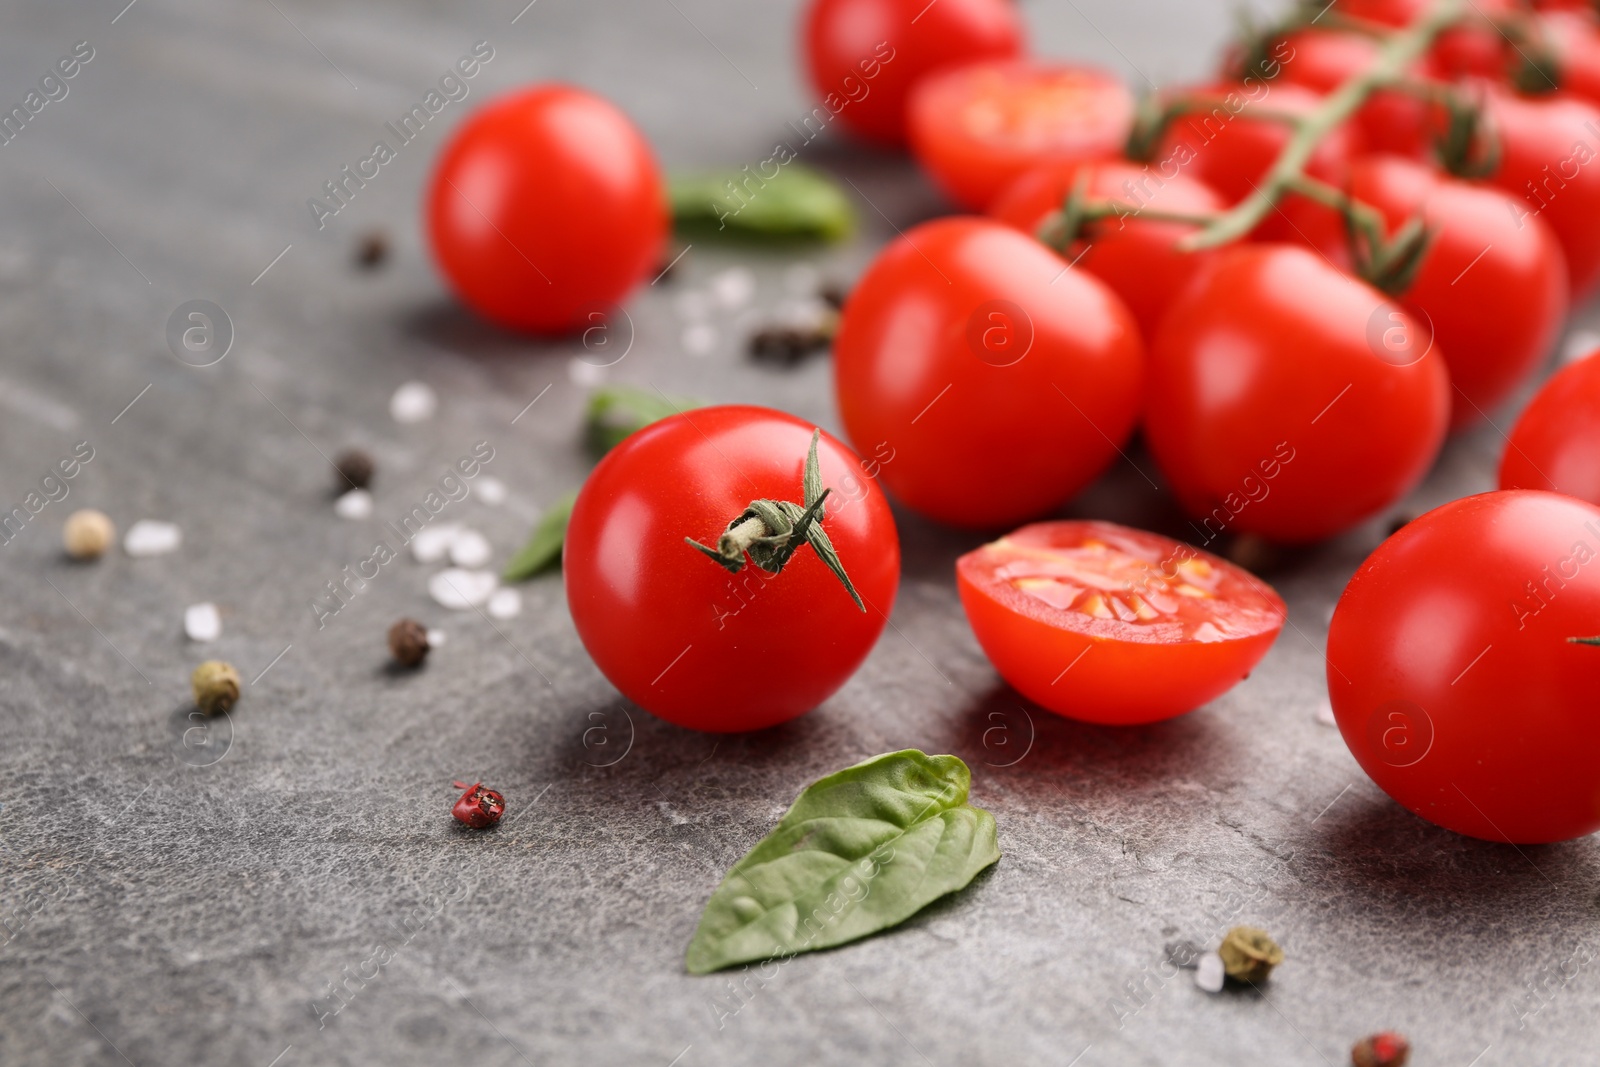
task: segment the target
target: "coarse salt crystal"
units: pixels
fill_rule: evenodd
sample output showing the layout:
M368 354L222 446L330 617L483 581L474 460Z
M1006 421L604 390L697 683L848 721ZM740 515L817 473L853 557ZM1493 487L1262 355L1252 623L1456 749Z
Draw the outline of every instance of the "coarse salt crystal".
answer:
M732 309L738 308L748 303L755 291L755 279L753 274L745 268L735 267L721 272L712 278L710 285L713 298L725 308Z
M1568 363L1578 361L1591 355L1600 344L1600 333L1585 329L1578 329L1571 333L1562 347L1562 363Z
M493 618L503 620L513 618L520 614L522 605L520 593L516 589L508 588L501 588L494 592L487 603L487 611Z
M581 388L588 388L597 386L603 382L606 376L604 368L598 365L590 363L580 358L573 358L568 365L568 376L572 384Z
M411 540L412 555L418 562L425 563L437 562L445 558L461 529L460 524L442 524L423 528Z
M1330 701L1324 699L1320 704L1316 713L1316 721L1320 724L1326 726L1336 726L1337 724Z
M123 547L127 555L135 557L149 557L171 552L181 546L182 536L180 528L174 524L156 520L139 520L130 527L124 537Z
M434 415L438 404L437 393L426 383L413 381L401 385L391 397L389 408L392 418L399 423L416 423L428 420Z
M682 346L689 355L702 356L709 354L716 347L718 335L716 328L708 324L694 324L685 329L682 336Z
M505 501L508 496L508 491L504 483L495 477L485 475L480 478L477 484L477 488L482 502L491 506L497 506Z
M366 489L351 489L339 496L335 503L335 512L339 517L350 520L359 520L369 518L373 510L373 498Z
M1201 957L1196 968L1195 982L1198 987L1206 992L1217 993L1223 988L1225 973L1223 961L1218 953L1210 952Z
M441 629L429 629L426 631L429 644L432 647L437 647L443 645L447 639L447 632Z
M221 620L216 604L209 602L204 602L187 607L184 614L184 627L186 635L192 640L198 642L208 642L216 640L221 635Z
M430 596L440 605L453 610L466 610L483 604L493 593L498 585L498 577L491 571L450 568L436 574L430 579L428 587Z
M492 549L486 538L476 530L464 529L459 532L450 545L450 559L456 566L471 569L481 568L488 562L492 554Z

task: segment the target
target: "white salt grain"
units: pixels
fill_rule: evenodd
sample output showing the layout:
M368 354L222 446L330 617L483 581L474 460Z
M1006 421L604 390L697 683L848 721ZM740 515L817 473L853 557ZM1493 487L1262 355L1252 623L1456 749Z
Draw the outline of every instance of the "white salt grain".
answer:
M520 593L516 589L510 588L500 588L490 598L487 605L487 613L494 618L503 620L513 618L520 614L522 605Z
M343 493L335 502L335 512L339 517L350 520L362 520L370 517L373 510L373 498L367 490L356 488Z
M1571 333L1562 347L1561 362L1566 363L1576 362L1591 355L1600 344L1600 333L1585 329L1578 329Z
M497 506L503 503L508 497L508 491L504 483L495 477L485 475L478 480L477 488L481 501L489 506Z
M428 629L426 632L430 647L437 647L443 645L447 639L447 632L441 629Z
M1194 982L1202 990L1212 993L1218 992L1224 987L1225 969L1221 956L1213 952L1204 955L1199 959Z
M1316 721L1321 725L1333 727L1337 725L1333 710L1329 701L1324 699L1320 704L1316 713Z
M397 389L391 398L389 407L392 418L399 423L416 423L426 421L434 415L438 404L437 393L426 382L406 382Z
M716 346L718 339L718 333L714 326L702 323L689 326L682 333L682 347L689 355L702 356L709 354Z
M482 568L492 556L492 549L486 538L476 530L464 529L459 532L450 545L450 559L456 566L471 569Z
M442 524L423 528L412 538L411 547L413 556L418 562L425 563L437 562L445 558L461 529L460 524Z
M437 573L430 579L428 587L430 596L440 605L453 610L466 610L483 604L493 593L498 585L498 579L494 572L451 568Z
M755 291L755 279L753 274L745 268L735 267L721 272L711 279L711 293L716 302L726 309L735 309L743 306L749 302Z
M182 536L180 528L174 524L156 520L139 520L129 528L124 538L123 546L126 553L134 557L147 557L166 554L181 546Z
M581 388L591 388L599 385L605 380L605 371L603 367L587 362L580 358L573 358L568 365L568 377L572 384Z
M210 642L217 639L221 632L221 619L215 603L206 602L188 606L184 614L184 630L189 639L198 642Z

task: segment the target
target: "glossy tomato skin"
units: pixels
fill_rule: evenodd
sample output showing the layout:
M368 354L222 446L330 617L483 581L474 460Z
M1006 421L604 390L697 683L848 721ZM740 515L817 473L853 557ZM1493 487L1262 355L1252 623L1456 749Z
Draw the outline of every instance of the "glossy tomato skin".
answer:
M1568 642L1600 631L1600 509L1572 499L1541 492L1496 492L1456 500L1413 521L1384 543L1359 569L1336 607L1327 641L1327 680L1336 721L1353 755L1378 786L1410 811L1447 829L1486 840L1529 844L1563 841L1600 829L1600 705L1594 698L1600 682L1600 649Z
M1415 316L1441 348L1452 382L1452 426L1457 428L1481 422L1536 370L1558 336L1568 307L1567 280L1558 239L1539 218L1524 215L1519 204L1497 189L1452 180L1423 165L1394 156L1369 156L1354 163L1347 191L1357 199L1380 210L1391 234L1412 217L1422 217L1434 235L1413 284L1397 301ZM1329 209L1302 203L1286 209L1294 223L1294 231L1343 267L1349 264L1348 238L1342 217Z
M452 135L435 164L427 199L427 224L436 262L459 298L483 316L509 329L549 334L591 326L625 296L659 260L668 225L662 181L652 150L630 120L609 101L572 86L546 83L504 94L475 111Z
M1499 488L1545 490L1571 496L1600 506L1600 360L1591 355L1562 369L1548 380L1521 415L1509 437L1499 472Z
M1141 166L1122 161L1097 161L1085 163L1049 164L1021 175L990 206L989 215L1027 233L1035 233L1047 218L1061 209L1080 174L1085 175L1087 198L1122 204L1127 215L1110 218L1090 228L1088 240L1076 243L1067 253L1077 269L1083 269L1101 279L1121 298L1138 320L1143 337L1149 340L1169 304L1211 259L1211 252L1180 252L1175 246L1197 227L1139 217L1141 211L1203 215L1222 210L1222 199L1204 183L1178 170L1166 176L1153 165Z
M1280 63L1282 79L1325 96L1372 65L1378 56L1379 45L1373 38L1359 33L1310 29L1288 35L1279 46L1283 53ZM1376 91L1357 114L1356 121L1365 151L1397 153L1421 158L1429 144L1430 110L1427 104L1409 93L1387 90ZM1421 81L1430 75L1430 67L1424 60L1412 74Z
M1221 695L1245 677L1268 651L1287 617L1283 602L1269 586L1226 561L1159 535L1103 522L1075 521L1032 524L958 559L956 580L963 607L981 646L1003 678L1026 697L1053 712L1084 721L1118 725L1149 723L1185 713ZM1049 555L1059 548L1079 549L1086 543L1103 545L1138 563L1132 568L1093 570L1094 557L1066 560ZM1185 617L1150 608L1165 599L1178 610L1202 606ZM1168 584L1184 586L1180 594L1167 589ZM1143 608L1149 619L1134 617Z
M880 478L893 495L925 516L954 526L983 529L1002 527L1047 513L1076 494L1111 462L1134 428L1143 382L1144 353L1136 322L1121 301L1098 279L1075 269L1033 238L992 220L955 216L916 226L882 252L848 298L834 347L836 393L845 429L864 455L884 456Z
M1016 5L1008 0L942 0L930 7L925 0L813 0L805 11L803 34L807 68L815 94L829 113L857 137L887 146L901 146L906 142L906 99L916 82L934 70L979 60L1012 58L1025 51L1026 33Z
M1093 68L1022 61L980 62L930 76L916 85L908 105L908 127L913 153L935 182L956 204L979 212L1021 175L1043 164L1120 157L1133 123L1134 101L1128 89L1114 76Z
M1592 295L1600 281L1600 109L1566 93L1542 97L1523 97L1486 83L1481 86L1493 127L1500 132L1502 151L1501 166L1487 181L1522 201L1524 211L1547 222L1562 244L1574 301Z
M888 620L898 585L900 554L893 519L883 496L850 449L824 432L818 447L823 486L831 489L823 527L867 608L864 613L809 546L802 547L778 575L747 566L735 575L684 543L686 537L710 545L754 498L803 502L802 475L813 426L787 414L756 407L722 406L674 415L637 432L608 453L585 483L572 512L563 558L568 604L579 635L598 668L629 700L671 723L710 732L738 732L773 726L809 711L834 693L862 663Z
M1280 542L1314 542L1340 533L1398 501L1418 483L1432 464L1447 430L1449 383L1439 346L1428 347L1422 327L1368 286L1344 274L1310 251L1286 245L1248 244L1222 250L1213 268L1174 302L1152 345L1145 422L1145 439L1176 494L1210 540L1225 531L1253 533ZM1398 353L1383 347L1384 333L1396 327L1421 341Z

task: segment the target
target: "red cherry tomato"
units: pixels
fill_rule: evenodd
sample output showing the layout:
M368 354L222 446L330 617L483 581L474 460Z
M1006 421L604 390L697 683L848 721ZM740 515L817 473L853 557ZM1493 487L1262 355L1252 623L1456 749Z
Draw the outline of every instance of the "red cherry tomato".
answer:
M1301 247L1251 243L1222 250L1213 268L1177 299L1152 345L1145 424L1146 442L1184 507L1196 518L1207 542L1225 531L1249 532L1282 542L1311 542L1332 536L1382 511L1409 492L1430 468L1446 432L1450 390L1442 356L1417 323L1372 289ZM1407 347L1386 346L1384 333L1399 329L1415 340Z
M1279 46L1285 52L1280 60L1282 79L1326 96L1373 64L1380 48L1374 38L1358 33L1312 29L1289 34ZM1355 121L1367 150L1421 157L1427 149L1431 115L1428 105L1413 95L1393 90L1378 90L1358 112ZM1413 74L1420 80L1428 77L1429 68L1424 61Z
M1143 724L1180 715L1221 695L1245 677L1267 652L1287 618L1284 603L1269 586L1228 562L1159 535L1103 522L1074 521L1031 524L959 558L956 577L962 604L981 646L1003 678L1027 698L1054 712L1085 721L1112 724Z
M1482 83L1492 127L1499 132L1502 149L1501 165L1488 182L1522 200L1527 215L1543 218L1554 231L1564 250L1574 300L1590 295L1600 281L1600 109L1577 98L1563 94L1540 97L1520 97L1498 87Z
M1489 74L1495 69L1504 38L1500 32L1483 24L1469 24L1447 30L1439 36L1429 57L1447 77L1457 77L1468 73ZM1434 0L1338 0L1329 6L1334 14L1395 26L1405 26L1417 21L1428 11ZM1473 15L1486 17L1514 13L1520 0L1472 0L1469 11Z
M1522 208L1500 190L1453 181L1418 163L1392 156L1373 156L1355 162L1347 189L1353 197L1381 211L1391 233L1412 217L1423 217L1433 236L1413 285L1397 299L1439 344L1452 381L1452 426L1459 427L1481 421L1535 371L1559 333L1568 307L1566 277L1556 236L1537 218L1518 219ZM1296 234L1318 246L1341 267L1349 264L1348 238L1342 217L1331 210L1301 202L1287 208Z
M1549 379L1524 411L1510 434L1499 472L1499 486L1503 489L1535 489L1559 492L1600 506L1600 360L1590 356L1566 367Z
M835 342L836 391L844 426L863 453L882 459L881 478L890 491L912 508L938 521L969 528L1002 527L1047 513L1078 493L1112 461L1134 427L1140 402L1144 357L1136 323L1122 302L1098 278L1074 269L1038 241L992 220L956 216L921 224L894 242L878 257L849 296Z
M1253 80L1245 83L1197 87L1174 94L1194 102L1194 109L1176 118L1168 128L1157 158L1191 171L1218 192L1230 205L1254 193L1293 135L1290 126L1270 115L1305 116L1319 107L1322 98L1310 90L1290 82ZM1360 141L1349 125L1339 127L1323 140L1306 165L1308 174L1342 186ZM1276 231L1279 222L1274 217L1257 232L1264 239Z
M1043 163L1119 157L1131 128L1134 106L1132 95L1122 83L1104 72L1088 68L1013 61L979 63L929 76L917 85L909 99L908 117L910 141L917 159L952 201L982 211L1012 180Z
M651 148L626 116L608 102L583 90L551 83L516 91L492 100L465 120L446 144L435 165L427 202L429 235L439 267L459 297L480 314L507 328L550 334L601 323L604 317L659 260L667 227L663 185Z
M1169 304L1210 259L1210 252L1180 252L1175 246L1196 227L1138 217L1143 211L1203 215L1222 210L1222 200L1200 180L1176 171L1164 175L1153 165L1141 166L1121 161L1048 164L1020 176L991 205L988 214L1025 232L1036 233L1041 223L1062 207L1080 174L1086 175L1085 195L1090 199L1124 205L1125 215L1108 218L1089 227L1086 238L1068 250L1067 258L1105 282L1132 310L1146 339L1150 338Z
M1463 834L1494 841L1528 844L1567 840L1600 830L1600 703L1600 649L1570 642L1600 633L1600 509L1566 497L1536 492L1496 492L1456 500L1411 522L1381 546L1358 570L1335 610L1327 641L1327 677L1334 714L1345 742L1368 775L1397 802L1424 819Z
M806 60L812 86L828 113L858 137L893 147L906 142L906 100L916 82L934 70L980 60L1012 58L1025 50L1025 28L1012 0L942 0L932 5L925 0L814 0L806 10L804 30ZM825 123L828 119L814 113L811 119Z
M824 433L818 450L822 483L829 490L822 527L867 608L863 612L809 544L800 547L778 574L766 573L748 562L736 575L685 543L686 537L710 546L753 500L804 502L801 481L813 427L789 415L754 406L700 408L661 420L627 438L603 458L578 495L566 537L563 562L568 602L579 636L600 670L629 700L676 725L716 732L752 731L792 719L826 700L857 670L881 632L893 604L899 578L899 542L886 500L848 448Z

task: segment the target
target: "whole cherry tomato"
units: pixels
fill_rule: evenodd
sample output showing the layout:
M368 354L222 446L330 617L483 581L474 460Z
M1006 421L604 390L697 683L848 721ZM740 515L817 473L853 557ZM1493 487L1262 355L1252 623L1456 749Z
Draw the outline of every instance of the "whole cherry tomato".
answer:
M429 235L438 265L460 298L479 313L505 327L547 334L603 324L608 312L658 263L668 224L660 172L649 146L627 117L606 100L571 86L547 83L499 96L468 117L449 139L436 162L427 201Z
M1520 0L1471 0L1468 13L1478 17L1442 32L1428 57L1445 77L1458 77L1469 73L1488 74L1495 69L1504 38L1500 31L1481 22L1488 17L1506 15L1516 11ZM1417 21L1429 10L1434 0L1338 0L1329 7L1334 14L1394 26L1405 26Z
M1540 492L1495 492L1453 501L1406 525L1372 554L1350 582L1333 615L1327 642L1327 681L1336 722L1353 755L1376 784L1408 810L1440 826L1481 839L1522 844L1554 842L1587 835L1600 826L1600 702L1600 649L1572 642L1600 634L1600 509L1566 497Z
M852 134L892 147L906 142L906 100L915 83L934 70L979 60L1011 58L1025 51L1025 30L1016 5L1008 0L890 0L812 0L805 13L804 38L807 67L814 90L828 113L814 113L804 121L820 128L835 116Z
M1278 116L1305 117L1322 103L1317 93L1290 82L1253 80L1243 83L1225 83L1176 91L1171 95L1188 103L1187 109L1170 123L1158 154L1160 161L1171 161L1201 178L1231 204L1252 194L1290 141L1292 128ZM1321 142L1306 166L1307 174L1341 186L1348 172L1349 164L1359 147L1359 137L1348 124L1337 128ZM1277 221L1270 219L1257 233L1264 239L1276 231Z
M1600 506L1600 360L1591 355L1560 370L1546 382L1522 414L1509 437L1499 472L1499 486L1503 489L1534 489L1558 492Z
M1096 69L1018 61L982 62L932 75L915 86L908 105L909 136L915 157L954 202L981 211L1018 176L1044 163L1119 157L1131 129L1134 105L1131 93L1117 78Z
M1018 177L991 205L988 214L1025 232L1037 233L1041 224L1061 208L1081 176L1087 200L1120 204L1122 213L1087 225L1082 238L1065 252L1068 259L1106 283L1132 310L1146 339L1151 338L1168 305L1210 259L1210 252L1181 252L1174 246L1196 229L1191 225L1140 217L1144 211L1201 216L1222 210L1222 201L1204 182L1176 170L1164 174L1154 165L1141 166L1121 161L1048 164Z
M1070 521L1032 524L961 557L957 563L958 589L964 609L981 646L1003 678L1025 696L1051 711L1081 720L1111 724L1149 723L1187 712L1221 695L1245 677L1267 652L1286 620L1285 604L1269 586L1226 561L1158 535L1103 522Z
M1458 427L1481 421L1535 371L1560 332L1568 305L1566 276L1556 235L1536 217L1519 219L1521 205L1499 190L1452 180L1418 163L1392 156L1372 156L1355 162L1347 188L1352 197L1381 211L1391 234L1412 217L1422 217L1432 236L1413 284L1397 297L1397 302L1417 319L1441 348L1452 383L1452 425ZM1295 233L1318 246L1341 267L1349 264L1348 235L1342 216L1325 207L1306 207L1303 201L1287 208Z
M756 730L794 718L828 699L862 663L888 620L898 585L900 553L893 519L883 496L849 448L791 415L757 407L725 406L697 409L663 419L623 440L593 471L575 502L565 542L563 562L568 603L579 636L602 673L631 701L676 725L716 732ZM821 487L828 490L818 522L862 605L807 540L773 573L756 565L760 536L781 533L757 515L751 528L752 501L807 503L804 484L809 449L815 446ZM732 555L743 563L737 573L685 541L718 548L731 522L750 549Z
M922 224L904 234L881 253L852 292L844 308L834 347L837 397L845 429L864 454L883 456L880 477L890 491L912 508L943 523L970 528L998 528L1047 513L1076 494L1109 464L1132 432L1140 404L1144 358L1136 321L1104 283L1070 265L1035 239L992 220L955 216Z
M1249 243L1221 250L1214 266L1174 302L1152 345L1144 426L1147 445L1207 543L1225 531L1249 532L1281 542L1311 542L1332 536L1382 511L1408 493L1428 471L1446 434L1450 398L1443 357L1416 322L1374 290L1301 247ZM1410 344L1392 344L1394 330L1410 339Z
M1518 220L1536 216L1545 220L1554 231L1564 250L1574 301L1590 295L1600 281L1600 157L1600 109L1566 93L1528 98L1486 83L1480 83L1492 129L1498 132L1501 149L1500 165L1487 181L1524 202Z

